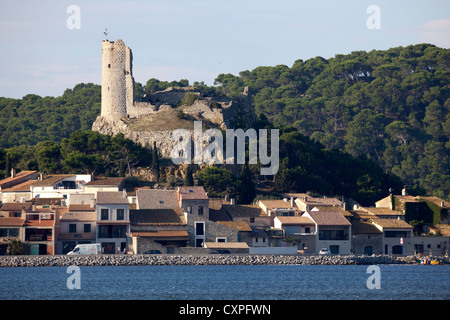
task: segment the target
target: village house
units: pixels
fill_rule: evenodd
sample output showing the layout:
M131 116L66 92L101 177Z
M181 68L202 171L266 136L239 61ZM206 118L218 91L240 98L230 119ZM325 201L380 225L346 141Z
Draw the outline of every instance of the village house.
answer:
M315 226L316 234L315 240L314 253L318 254L322 248L328 248L332 254L351 254L351 223L338 211L311 211L303 213L302 217L306 217L313 221Z
M67 174L59 174L57 175L50 175L40 180L38 180L30 185L31 198L61 198L67 200L70 194L79 193L84 193L84 186L87 182L91 181L91 175Z
M313 197L307 194L303 193L288 193L286 196L296 199L294 201L298 209L303 212L309 211L318 206L344 206L343 202L336 198L318 197Z
M130 233L129 204L125 192L105 192L97 191L96 208L96 242L101 244L102 252L106 254L111 253L119 253L128 250L128 236Z
M25 249L26 254L35 255L49 254L50 255L55 254L55 245L59 236L60 226L60 219L61 210L66 209L61 207L37 206L33 205L31 211L24 212L24 241L26 244Z
M382 245L384 249L382 254L395 254L408 255L413 254L414 247L413 240L413 227L406 222L402 220L398 219L386 219L374 218L370 220L374 226L384 233L383 234Z
M11 171L10 177L0 180L0 202L6 203L7 202L23 202L31 200L30 184L36 181L38 175L37 171L22 171L17 173L14 167Z
M11 240L16 240L24 242L24 219L20 217L6 217L2 216L0 219L0 255L4 255L8 253L8 245Z
M131 242L130 251L137 254L148 252L150 250L156 250L162 253L174 253L175 247L186 247L189 237L186 228L186 218L182 209L173 208L169 209L164 208L162 209L150 209L130 210L130 222Z
M57 253L66 254L74 249L76 245L81 244L96 243L97 226L96 221L96 212L95 205L87 204L71 204L66 211L62 213L60 220L60 231L57 246Z
M297 245L298 250L300 250L304 253L311 254L315 252L316 225L311 219L305 216L280 216L274 218L274 227L280 229L284 230L285 241L291 241Z
M359 220L361 221L352 221L352 227L351 250L353 254L360 255L362 254L367 255L377 254L375 255L383 254L383 232L372 223L369 221Z
M96 196L98 191L109 192L113 192L122 191L125 183L125 177L98 177L84 184L84 193L90 193Z
M274 227L274 220L276 216L297 216L301 214L301 213L297 208L294 202L293 198L290 200L258 200L258 204L263 211L270 217L270 226Z

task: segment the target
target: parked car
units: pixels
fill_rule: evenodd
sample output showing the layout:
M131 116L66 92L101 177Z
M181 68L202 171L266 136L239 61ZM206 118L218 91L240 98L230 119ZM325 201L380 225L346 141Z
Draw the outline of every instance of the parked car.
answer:
M148 250L148 251L141 253L144 254L161 254L161 251L159 250Z
M319 254L323 255L330 254L331 254L330 250L327 248L322 248L319 252Z
M214 250L210 253L213 254L228 254L232 253L228 250L224 249L218 249Z

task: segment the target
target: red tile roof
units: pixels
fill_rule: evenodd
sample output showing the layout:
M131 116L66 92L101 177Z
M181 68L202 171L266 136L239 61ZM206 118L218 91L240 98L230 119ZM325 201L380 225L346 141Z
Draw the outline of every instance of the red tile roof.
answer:
M339 212L335 211L310 211L309 214L312 218L318 225L327 226L349 226L351 225L349 221Z
M25 221L21 218L15 217L0 217L0 226L23 226L24 222Z

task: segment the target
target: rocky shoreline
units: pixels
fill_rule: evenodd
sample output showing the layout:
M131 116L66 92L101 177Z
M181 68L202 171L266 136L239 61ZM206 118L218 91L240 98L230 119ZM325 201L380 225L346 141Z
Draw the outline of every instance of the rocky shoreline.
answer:
M343 256L337 255L109 255L87 256L76 256L56 255L54 256L4 256L0 257L0 267L46 267L57 266L61 267L73 265L82 266L135 266L166 265L290 265L294 264L299 265L371 265L394 264L417 264L415 256L401 257L395 257L387 255L369 256L365 256L347 255ZM433 258L443 264L450 264L449 258L443 257Z

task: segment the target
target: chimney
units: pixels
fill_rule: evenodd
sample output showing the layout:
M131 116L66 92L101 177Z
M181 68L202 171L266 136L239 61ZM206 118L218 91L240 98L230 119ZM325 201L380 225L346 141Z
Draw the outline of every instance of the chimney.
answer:
M445 207L445 205L444 201L441 201L441 207Z
M347 210L347 206L346 202L343 202L343 210L346 211Z
M403 187L402 192L402 196L404 196L408 195L405 187L404 189Z
M291 207L294 207L294 197L291 196L290 201Z
M16 175L16 170L13 168L11 168L11 176L13 179Z
M230 198L230 203L231 205L235 205L235 200L237 199L233 198Z

